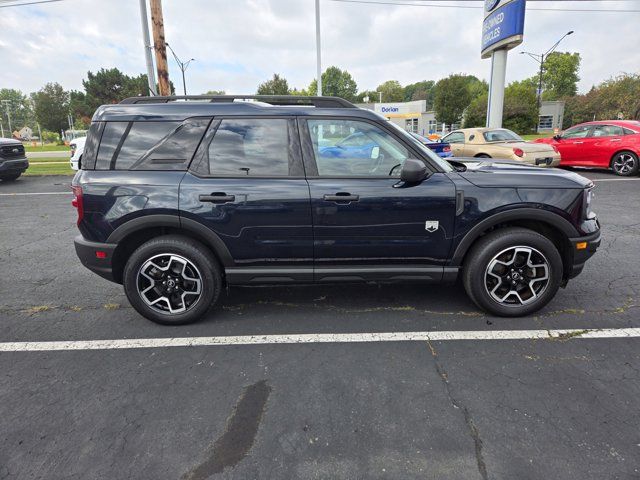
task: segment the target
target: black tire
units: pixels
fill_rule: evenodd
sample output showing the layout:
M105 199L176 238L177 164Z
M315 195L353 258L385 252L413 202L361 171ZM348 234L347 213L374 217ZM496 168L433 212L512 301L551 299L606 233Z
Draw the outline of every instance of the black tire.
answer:
M634 152L628 151L623 151L615 154L612 159L610 165L611 168L616 175L627 177L628 176L633 176L638 174L639 164L638 156Z
M0 180L5 181L14 181L18 179L21 176L22 172L18 173L16 173L4 175L0 176Z
M123 285L126 296L136 311L146 318L156 323L168 325L177 325L195 322L205 315L217 301L220 294L222 283L221 267L208 249L200 243L187 237L176 235L167 235L150 240L135 250L126 263L123 275ZM152 260L162 267L168 256L170 261L165 270L157 269L149 264ZM167 293L166 286L161 285L171 280L176 286L172 293ZM146 265L148 274L157 273L157 280L141 273L141 268ZM152 296L165 297L154 306L148 304L149 300L154 301ZM197 278L200 278L199 296L194 293L179 294L183 292L197 290ZM187 262L181 273L172 272L175 266L185 265L182 260ZM168 311L174 303L185 310L178 313L179 308L174 312ZM141 290L149 289L144 301ZM193 278L194 282L185 279L185 273ZM187 283L190 287L186 288Z
M561 284L563 272L563 264L561 256L555 245L547 238L529 229L510 227L492 232L479 239L467 255L463 269L463 284L468 295L479 308L494 315L506 317L515 317L527 315L537 311L546 305L556 294ZM537 266L533 269L521 263L523 259L528 259L530 263ZM520 281L512 285L514 273ZM505 266L510 258L514 258L511 266ZM499 281L497 273L504 274L503 278ZM545 275L549 278L546 282L542 279ZM504 296L502 302L495 298ZM515 249L523 246L522 250Z

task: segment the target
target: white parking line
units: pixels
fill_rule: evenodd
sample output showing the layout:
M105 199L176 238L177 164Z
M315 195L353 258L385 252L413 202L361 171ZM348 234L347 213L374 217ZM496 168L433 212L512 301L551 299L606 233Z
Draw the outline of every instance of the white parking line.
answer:
M45 195L70 195L73 193L70 191L67 191L63 192L33 192L11 193L0 193L0 196L24 196Z
M290 344L342 343L395 342L436 341L493 340L561 339L640 338L640 328L613 329L525 330L480 331L452 331L365 333L319 334L263 335L204 337L152 338L67 341L21 342L10 342L0 343L0 352L76 351L181 347L247 345Z
M601 179L592 179L592 181L597 182L617 181L640 181L640 178L603 178Z

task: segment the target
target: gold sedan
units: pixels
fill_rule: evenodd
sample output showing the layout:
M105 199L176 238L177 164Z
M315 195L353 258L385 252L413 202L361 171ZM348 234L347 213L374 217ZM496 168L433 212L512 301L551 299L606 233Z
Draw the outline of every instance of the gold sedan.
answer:
M441 141L449 143L454 157L471 157L507 159L543 167L557 167L560 163L560 152L552 145L529 142L525 141L515 133L507 129L500 128L496 129L488 128L468 128L456 130L443 137Z

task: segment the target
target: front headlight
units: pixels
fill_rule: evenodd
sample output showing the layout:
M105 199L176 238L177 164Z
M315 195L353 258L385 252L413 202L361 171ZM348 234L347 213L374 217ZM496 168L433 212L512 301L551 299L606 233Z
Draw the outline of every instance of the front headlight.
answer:
M595 218L595 214L592 210L592 203L594 196L593 191L594 187L591 187L584 190L583 197L583 208L582 215L584 219Z

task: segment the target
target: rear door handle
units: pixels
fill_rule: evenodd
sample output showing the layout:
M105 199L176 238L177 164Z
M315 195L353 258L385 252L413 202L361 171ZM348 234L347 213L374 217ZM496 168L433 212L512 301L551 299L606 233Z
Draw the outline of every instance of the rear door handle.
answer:
M582 144L585 142L579 141L576 141L572 143L576 144Z
M199 201L201 202L220 203L224 203L231 202L235 201L235 195L228 195L223 192L215 192L209 195L205 195L203 194L199 195Z
M329 201L333 202L342 203L356 202L359 201L359 195L353 195L349 193L345 192L339 192L334 195L324 195L323 198L325 201Z
M609 141L614 142L619 142L623 139L612 139Z

